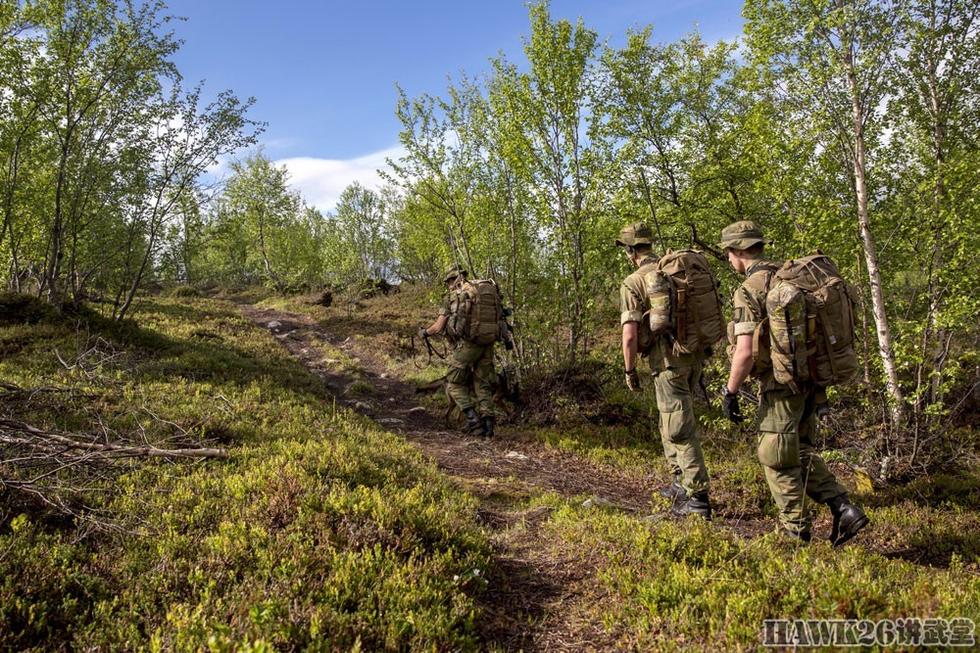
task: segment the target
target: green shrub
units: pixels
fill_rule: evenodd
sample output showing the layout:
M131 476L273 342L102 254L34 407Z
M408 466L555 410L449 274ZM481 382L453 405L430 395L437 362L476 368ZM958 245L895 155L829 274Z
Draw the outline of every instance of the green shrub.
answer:
M0 324L34 324L41 321L54 319L57 315L56 311L49 305L31 295L12 293L0 293Z
M696 520L643 522L629 515L562 505L546 525L557 544L567 550L590 550L600 555L599 581L618 599L596 607L595 621L615 625L630 636L629 647L644 650L667 648L682 650L736 650L757 647L764 618L832 619L880 619L904 617L965 617L980 620L980 579L954 557L948 569L921 567L899 559L891 559L855 544L836 550L823 541L802 548L774 533L747 540L722 527ZM870 510L873 524L884 522L883 515Z
M197 287L188 285L178 285L169 289L165 294L165 296L175 298L183 298L200 297L203 295Z

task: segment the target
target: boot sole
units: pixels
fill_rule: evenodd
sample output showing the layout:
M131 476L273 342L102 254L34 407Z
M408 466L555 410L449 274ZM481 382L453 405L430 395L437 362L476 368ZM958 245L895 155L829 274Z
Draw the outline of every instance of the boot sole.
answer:
M852 539L871 522L868 517L864 516L853 524L844 532L839 534L837 540L832 544L835 548L843 545Z

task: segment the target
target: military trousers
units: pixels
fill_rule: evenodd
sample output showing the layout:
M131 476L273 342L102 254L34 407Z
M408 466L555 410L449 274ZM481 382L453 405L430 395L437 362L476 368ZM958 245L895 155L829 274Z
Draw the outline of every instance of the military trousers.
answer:
M659 427L665 455L672 472L689 495L695 492L706 491L708 487L708 477L700 441L699 431L694 412L694 394L699 387L703 364L703 360L695 359L690 365L670 366L655 375L654 381L659 418Z
M812 525L812 517L807 498L822 504L846 492L813 446L817 431L817 421L815 413L815 387L796 393L784 385L762 393L759 408L759 434L757 454L764 469L768 485L779 512L779 519L784 528L793 533L809 532Z
M474 407L483 416L494 415L493 386L495 374L493 363L494 345L479 345L465 341L461 341L455 346L446 378L448 394L462 412Z

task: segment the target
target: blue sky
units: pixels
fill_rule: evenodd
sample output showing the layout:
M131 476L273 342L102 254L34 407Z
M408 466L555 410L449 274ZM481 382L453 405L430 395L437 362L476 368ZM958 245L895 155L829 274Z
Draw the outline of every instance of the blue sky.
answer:
M266 154L289 168L293 181L310 203L329 210L342 188L355 179L372 186L377 184L376 168L383 165L384 157L396 151L399 125L394 115L397 82L411 95L443 93L449 76L481 74L488 69L488 59L502 52L513 61L523 61L522 38L529 30L524 0L443 1L407 0L318 1L297 0L169 0L170 12L188 19L175 28L185 43L175 59L188 84L204 79L209 92L230 88L242 97L256 96L253 118L269 123L262 140ZM700 0L657 1L653 0L552 0L551 11L554 18L581 18L611 44L621 43L628 29L653 24L655 40L671 41L698 27L706 39L732 38L741 32L740 2Z

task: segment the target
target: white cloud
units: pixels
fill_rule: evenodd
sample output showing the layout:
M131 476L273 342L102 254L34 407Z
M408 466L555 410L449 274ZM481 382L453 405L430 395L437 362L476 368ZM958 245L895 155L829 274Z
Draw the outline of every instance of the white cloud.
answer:
M231 171L231 164L235 159L234 154L226 154L219 157L206 168L205 173L208 177L209 181L219 182L227 177Z
M383 150L352 159L329 159L309 157L286 158L275 161L276 165L286 167L290 175L290 184L299 190L307 202L323 211L328 211L334 208L342 191L349 185L356 181L369 188L376 189L383 185L383 181L378 173L378 169L386 167L386 158L396 159L404 154L402 146L394 146Z

